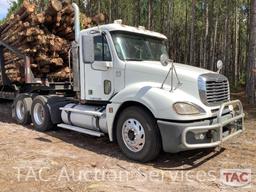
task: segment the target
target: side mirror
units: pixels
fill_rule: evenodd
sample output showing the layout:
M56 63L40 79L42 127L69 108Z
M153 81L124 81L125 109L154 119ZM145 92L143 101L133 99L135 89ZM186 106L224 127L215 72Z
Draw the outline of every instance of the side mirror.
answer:
M217 72L220 73L220 72L223 67L223 62L220 60L218 60L217 63L217 70L218 68Z
M160 57L160 61L163 66L167 66L170 60L169 59L168 55L164 54L163 53Z
M83 62L86 63L93 63L94 61L94 41L93 36L89 34L90 35L86 35L82 36L82 50Z

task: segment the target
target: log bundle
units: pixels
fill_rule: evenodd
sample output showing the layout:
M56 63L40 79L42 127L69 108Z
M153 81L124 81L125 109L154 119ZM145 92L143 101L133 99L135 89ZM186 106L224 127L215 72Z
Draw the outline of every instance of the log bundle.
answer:
M24 0L23 4L15 14L11 16L4 24L0 26L0 40L15 48L24 54L30 57L31 61L31 70L36 78L43 78L48 77L49 80L56 81L64 81L69 79L72 75L72 71L69 67L68 53L71 47L71 43L74 39L74 32L73 28L74 24L74 14L71 2L68 0L63 1L57 0L50 0L48 4L44 10L38 11L35 4L28 1L28 0ZM13 82L24 82L23 73L24 75L24 59L20 58L15 54L6 49L5 50L4 55L5 67L5 71L9 79ZM105 14L99 14L92 18L87 17L81 13L81 24L83 28L88 28L95 24L103 23L105 19Z

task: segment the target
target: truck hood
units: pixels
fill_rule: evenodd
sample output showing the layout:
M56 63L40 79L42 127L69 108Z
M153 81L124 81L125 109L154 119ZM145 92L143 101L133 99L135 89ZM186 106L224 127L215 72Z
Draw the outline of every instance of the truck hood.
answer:
M159 62L136 62L128 61L125 66L125 87L112 98L111 102L120 105L128 101L132 101L140 103L147 107L153 114L156 118L161 119L182 120L180 121L189 120L195 120L207 118L217 114L212 110L219 108L219 105L209 106L204 103L200 96L202 92L199 76L207 74L201 78L211 77L213 79L219 77L219 74L203 69L186 65L175 63L176 69L182 85L177 86L177 82L174 82L174 88L171 92L171 81L170 74L162 90L160 87L170 68L170 66L163 67ZM173 105L178 102L187 102L192 103L202 108L206 113L195 115L180 115L175 112ZM199 83L200 85L200 91L199 88Z
M163 82L167 74L170 67L170 65L166 66L162 66L160 62L152 61L141 61L143 62L128 61L126 64L126 75L125 81L126 85L128 85L137 82L152 82L159 83L160 86L162 82ZM198 78L201 74L210 73L214 73L214 72L200 68L188 65L176 63L174 63L178 76L180 80L183 85L194 84L192 85L197 86L197 82ZM165 86L171 85L171 76L170 74L168 78L166 81ZM174 80L174 84L176 80L176 78L175 77Z

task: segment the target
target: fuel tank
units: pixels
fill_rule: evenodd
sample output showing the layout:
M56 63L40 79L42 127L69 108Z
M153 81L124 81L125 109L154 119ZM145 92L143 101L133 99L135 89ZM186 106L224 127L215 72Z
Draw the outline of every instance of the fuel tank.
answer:
M61 113L61 117L63 122L66 124L76 126L82 128L100 131L107 133L107 126L106 115L104 106L103 106L84 105L71 103L72 104L67 104L63 109ZM95 116L94 113L98 112L103 114L100 116ZM67 109L66 111L64 110Z

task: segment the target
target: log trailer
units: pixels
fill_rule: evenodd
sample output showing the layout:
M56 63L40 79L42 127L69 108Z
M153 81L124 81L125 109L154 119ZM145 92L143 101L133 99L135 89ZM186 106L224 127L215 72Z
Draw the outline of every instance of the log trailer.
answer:
M0 97L6 99L14 99L13 106L13 115L17 122L24 125L32 122L35 129L39 131L46 131L56 127L71 130L98 137L108 135L110 141L117 141L121 151L129 158L143 163L155 159L161 150L172 153L191 149L216 147L224 141L233 137L244 130L244 114L242 105L239 100L230 101L230 91L228 79L220 73L221 63L217 63L220 71L216 72L181 64L175 63L168 58L165 43L167 38L162 34L146 30L142 27L134 27L123 25L120 19L111 24L102 25L84 30L80 30L78 5L72 4L75 11L75 40L71 45L73 78L72 82L56 83L50 83L45 80L39 80L34 77L30 69L29 58L4 43L0 41L0 76L2 84L0 88ZM3 48L11 50L24 59L24 74L26 83L18 86L9 83L4 71Z

